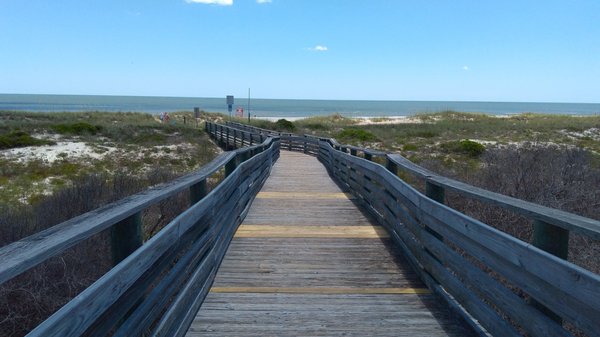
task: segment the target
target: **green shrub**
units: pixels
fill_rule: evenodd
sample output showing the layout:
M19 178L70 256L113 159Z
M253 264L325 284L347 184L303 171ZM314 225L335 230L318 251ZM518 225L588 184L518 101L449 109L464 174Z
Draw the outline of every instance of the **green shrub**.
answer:
M161 133L155 132L152 130L145 130L135 136L132 140L133 143L138 144L162 144L167 142L167 136Z
M70 134L77 135L90 134L94 135L101 131L102 127L97 125L93 125L85 122L78 122L76 123L72 123L58 124L51 126L54 131L61 134Z
M303 126L308 129L315 130L324 130L324 131L332 129L331 128L331 127L327 125L318 123L307 123L307 124Z
M22 147L30 146L49 145L54 145L55 142L39 139L31 136L27 133L22 131L17 130L4 135L0 135L0 149L6 149Z
M439 132L437 132L430 130L415 130L417 131L409 132L408 131L408 136L414 137L429 138L433 138L439 136Z
M285 119L279 119L275 124L276 129L279 130L283 130L294 131L296 128L293 122L289 121Z
M478 157L485 152L485 146L482 144L467 139L467 140L456 141L452 141L444 143L441 146L445 151L455 153L465 154L471 157Z
M406 144L404 145L403 145L402 149L405 151L414 151L418 150L418 149L417 145L413 144Z
M378 139L375 135L368 131L361 129L352 128L348 128L338 133L336 137L341 140L348 141L354 140L355 141L360 141L364 142L371 141L375 141Z

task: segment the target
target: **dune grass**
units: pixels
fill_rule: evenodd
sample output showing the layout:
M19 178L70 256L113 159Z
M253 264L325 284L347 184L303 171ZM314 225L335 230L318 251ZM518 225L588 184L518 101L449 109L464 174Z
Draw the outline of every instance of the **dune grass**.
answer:
M85 144L92 152L87 156L79 157L68 151L59 154L56 160L48 160L37 158L24 158L20 155L0 153L0 202L9 205L36 202L53 193L69 186L72 181L89 174L129 174L143 180L143 176L157 167L179 174L190 171L203 165L214 157L218 150L201 129L203 125L196 126L195 120L183 113L173 113L170 123L161 123L158 116L140 113L118 113L96 112L66 113L39 113L0 111L0 150L27 147L44 151L50 151L53 145L71 143ZM184 125L182 117L187 117Z

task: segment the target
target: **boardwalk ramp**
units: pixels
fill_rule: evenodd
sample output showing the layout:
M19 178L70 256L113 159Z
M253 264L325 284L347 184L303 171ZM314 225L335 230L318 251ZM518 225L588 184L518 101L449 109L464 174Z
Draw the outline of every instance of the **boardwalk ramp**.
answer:
M283 150L266 183L257 196L246 218L237 231L217 275L215 282L186 336L383 336L466 336L468 332L433 296L394 247L384 229L371 223L354 204L349 194L343 192L330 178L325 168L315 157Z

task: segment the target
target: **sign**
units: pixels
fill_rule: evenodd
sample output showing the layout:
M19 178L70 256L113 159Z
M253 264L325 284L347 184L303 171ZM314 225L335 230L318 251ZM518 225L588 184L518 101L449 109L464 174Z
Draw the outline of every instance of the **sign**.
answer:
M231 114L232 110L232 107L234 103L234 96L232 95L227 95L226 97L226 101L228 106L228 110Z
M237 107L236 110L236 117L243 117L244 110L243 107Z

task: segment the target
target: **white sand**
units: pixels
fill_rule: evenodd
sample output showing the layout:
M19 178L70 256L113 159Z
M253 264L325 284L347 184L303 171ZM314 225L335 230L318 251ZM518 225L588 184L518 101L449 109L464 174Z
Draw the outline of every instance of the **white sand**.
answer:
M64 142L59 142L55 145L35 146L17 148L0 151L0 157L2 157L20 162L25 162L33 160L41 160L51 163L64 157L71 159L76 158L87 158L100 159L113 152L116 149L108 147L104 147L106 151L99 153L95 152L93 147L90 146L83 142Z
M420 119L413 116L391 116L369 117L360 116L356 117L348 117L348 118L356 120L358 125L383 124L406 124L423 123ZM292 122L304 119L311 118L309 117L262 117L254 117L252 118L275 122L280 119L285 119Z

